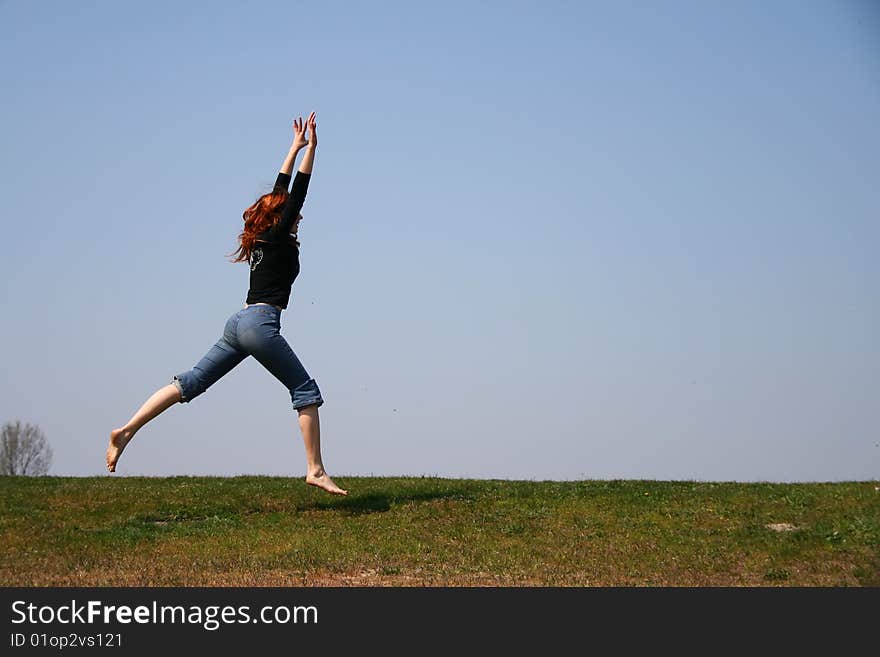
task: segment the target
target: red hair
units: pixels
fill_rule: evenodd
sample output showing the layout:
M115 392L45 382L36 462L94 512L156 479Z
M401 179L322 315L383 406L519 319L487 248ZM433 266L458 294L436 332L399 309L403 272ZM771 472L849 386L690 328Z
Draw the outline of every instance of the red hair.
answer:
M231 254L235 256L232 262L242 262L249 261L257 236L272 227L280 220L281 210L288 199L289 193L283 189L275 189L271 192L263 195L243 212L244 227L239 236L239 248Z

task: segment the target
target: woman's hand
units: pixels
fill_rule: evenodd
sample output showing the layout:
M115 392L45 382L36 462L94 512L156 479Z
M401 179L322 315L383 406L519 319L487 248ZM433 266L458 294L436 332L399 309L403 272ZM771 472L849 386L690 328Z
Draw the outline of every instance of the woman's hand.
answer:
M308 142L309 147L313 149L317 147L316 124L315 119L317 114L313 111L309 117L307 126L309 130L310 138Z
M294 140L292 148L298 151L308 144L305 134L305 127L301 116L294 120L293 124L294 134Z
M316 115L314 111L309 115L307 126L309 130L309 140L304 140L307 145L305 152L298 171L305 174L311 174L317 145L316 124L315 119ZM302 123L299 127L302 128Z

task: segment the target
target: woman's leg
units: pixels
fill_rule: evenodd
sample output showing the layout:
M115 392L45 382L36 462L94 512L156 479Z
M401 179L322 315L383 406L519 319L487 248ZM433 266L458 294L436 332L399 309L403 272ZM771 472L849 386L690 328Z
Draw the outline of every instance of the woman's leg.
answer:
M116 464L125 447L139 429L145 424L156 417L171 406L181 401L181 392L174 384L168 384L155 392L141 407L124 426L111 431L110 442L106 455L107 469L114 473Z
M126 446L140 428L177 402L187 403L202 393L247 357L247 353L240 349L235 334L239 313L235 313L227 322L222 336L199 361L192 369L173 377L172 383L157 390L141 407L124 426L112 431L106 455L107 469L114 473L118 460Z
M304 442L307 460L306 482L333 494L348 495L346 491L337 486L325 471L321 454L318 408L323 402L316 382L310 378L302 364L280 332L280 311L275 312L268 307L262 306L252 310L238 325L238 341L241 347L254 357L289 390L293 406L298 412L298 419Z
M307 468L306 483L316 486L334 494L347 495L347 491L340 488L334 483L324 469L320 447L320 424L317 404L298 409L298 419L304 442L307 460Z

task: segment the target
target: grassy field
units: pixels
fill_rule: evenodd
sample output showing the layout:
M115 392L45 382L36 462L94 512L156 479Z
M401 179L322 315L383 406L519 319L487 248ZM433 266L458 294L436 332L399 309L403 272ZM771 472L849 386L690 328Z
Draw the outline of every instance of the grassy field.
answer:
M346 498L332 497L295 479L267 477L129 478L0 477L0 586L188 585L325 586L880 586L880 482L791 484L642 481L543 482L425 478L336 478L351 494Z

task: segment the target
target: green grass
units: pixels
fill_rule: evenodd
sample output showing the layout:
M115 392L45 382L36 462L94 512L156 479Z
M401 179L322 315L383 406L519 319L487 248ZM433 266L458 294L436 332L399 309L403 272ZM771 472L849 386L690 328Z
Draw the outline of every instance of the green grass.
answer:
M0 586L208 585L458 586L880 586L880 482L788 484L673 481L581 481L573 482L339 477L337 482L350 490L348 498L332 497L295 479L269 477L63 478L0 477ZM797 529L779 532L766 525L786 522Z

